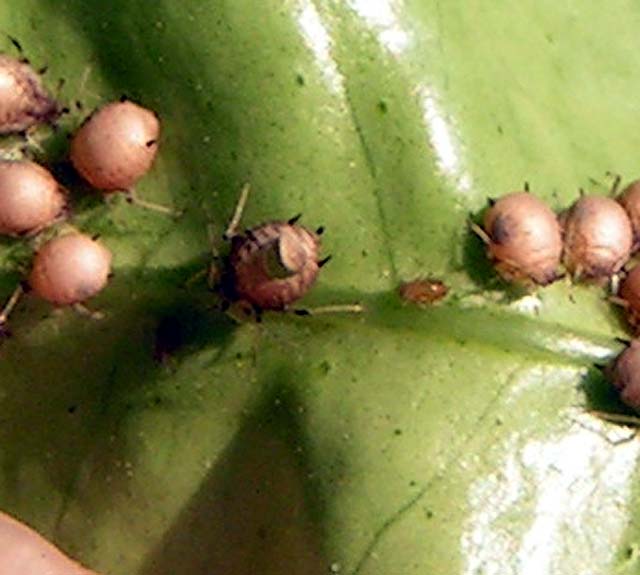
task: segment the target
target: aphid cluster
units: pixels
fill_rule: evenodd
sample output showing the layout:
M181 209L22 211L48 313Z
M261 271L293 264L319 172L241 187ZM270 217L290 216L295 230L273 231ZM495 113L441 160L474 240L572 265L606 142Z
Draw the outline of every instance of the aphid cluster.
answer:
M95 239L72 228L55 234L47 240L42 239L41 232L69 218L69 194L57 181L46 167L30 159L9 159L0 157L0 234L12 237L35 237L36 251L29 274L10 298L0 314L0 331L4 330L8 316L25 290L57 306L73 306L86 311L82 304L104 288L111 273L112 254ZM135 196L133 187L151 168L157 154L160 135L160 121L155 113L123 98L98 108L81 125L72 136L69 157L74 168L89 185L106 193L125 192L129 202L171 213L168 208L140 200ZM46 90L40 76L26 60L0 54L0 135L28 134L43 124L54 124L66 109Z
M632 256L640 249L640 180L631 183L618 197L589 196L581 195L571 207L558 216L540 200L526 190L509 194L493 202L485 214L483 228L472 223L472 228L486 244L488 254L500 276L507 281L528 285L546 285L556 280L566 272L575 280L586 280L598 283L622 276L619 291L609 299L625 308L628 321L634 330L640 329L640 266L635 266L628 272L624 270ZM635 368L640 367L640 344L636 339L620 357L611 371L614 385L620 390L622 401L640 410L640 372ZM617 188L618 178L613 189Z

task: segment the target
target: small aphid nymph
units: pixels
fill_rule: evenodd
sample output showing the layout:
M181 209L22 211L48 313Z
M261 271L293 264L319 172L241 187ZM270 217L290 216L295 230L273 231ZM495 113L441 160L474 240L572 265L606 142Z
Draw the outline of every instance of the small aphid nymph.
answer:
M0 134L19 133L24 132L36 125L55 122L62 112L62 108L56 100L50 96L43 86L40 77L36 72L26 61L17 59L0 53Z
M449 290L448 286L440 280L419 278L408 282L404 282L399 286L398 291L399 296L405 301L420 305L429 305L437 302L443 299L447 294Z
M564 235L564 250L563 261L567 269L574 277L600 280L616 274L629 259L633 240L633 234L630 220L625 211L618 202L610 198L598 196L581 196L561 218Z
M160 123L155 113L128 100L124 100L107 104L90 115L75 134L71 143L71 161L75 168L85 180L95 188L105 191L129 191L137 181L149 171L157 154L160 131Z
M612 378L612 383L619 392L621 400L627 405L635 410L640 410L640 340L633 340L627 348L617 358L611 370Z
M31 161L0 161L0 234L15 236L28 234L32 235L55 222L65 212L66 197L61 188L50 172L43 167Z
M493 262L497 271L506 281L524 284L546 285L557 279L562 250L562 241L559 223L553 211L539 199L527 191L511 193L497 200L487 211L484 218L484 230L473 224L472 229L481 237L487 246L488 255Z
M77 233L71 233L53 238L45 244L36 254L28 281L29 286L37 296L57 306L64 306L82 303L99 293L107 284L110 272L112 256L109 250L88 235Z

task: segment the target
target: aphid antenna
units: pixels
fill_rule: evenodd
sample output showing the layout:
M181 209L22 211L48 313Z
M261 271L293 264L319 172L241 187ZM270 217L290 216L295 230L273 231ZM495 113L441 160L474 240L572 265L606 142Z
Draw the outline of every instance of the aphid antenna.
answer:
M4 327L6 324L10 315L25 292L25 290L22 284L23 283L19 283L5 305L0 313L0 330L4 330Z
M182 215L182 211L177 211L164 205L140 199L133 188L124 191L126 197L126 201L131 204L136 205L140 207L175 217Z
M228 240L237 235L237 230L244 211L250 190L250 183L245 183L242 189L232 217L223 235L223 239Z
M491 245L491 239L487 233L477 224L470 219L468 221L469 228L482 240L485 245Z
M363 313L365 310L364 306L360 304L338 304L334 305L305 308L287 309L283 310L299 316L305 316L340 313Z

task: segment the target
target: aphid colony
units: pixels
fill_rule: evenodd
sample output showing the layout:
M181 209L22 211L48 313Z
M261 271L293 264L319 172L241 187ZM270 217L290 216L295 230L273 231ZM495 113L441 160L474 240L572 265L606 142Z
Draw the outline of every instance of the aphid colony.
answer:
M0 331L4 328L9 314L25 290L57 306L71 306L86 311L83 303L98 293L105 287L111 272L112 253L95 239L66 224L64 230L48 234L48 240L42 239L41 232L68 218L69 194L56 180L48 169L30 159L0 159L0 234L12 237L34 237L36 252L29 274L14 292L0 314ZM120 192L126 193L130 202L168 212L167 208L138 200L132 188L151 168L157 153L161 126L156 114L124 98L99 108L90 115L73 135L69 154L72 165L86 182L105 193ZM27 134L43 124L54 124L65 110L44 88L39 75L26 61L0 54L0 135Z
M561 277L564 269L573 279L602 283L621 275L622 281L618 292L609 299L625 308L629 324L637 331L640 326L640 264L627 272L623 269L640 246L640 179L630 184L617 198L581 195L570 208L558 216L537 197L526 191L512 193L492 202L485 214L482 228L472 223L472 228L487 246L487 253L499 275L507 281L525 285L547 285ZM640 410L640 370L640 343L636 339L620 357L612 370L614 384L620 391L622 400L633 408Z
M248 306L259 318L262 310L285 310L307 292L315 282L320 269L329 258L319 259L321 228L313 232L298 224L296 218L285 221L274 221L237 233L237 228L248 193L248 186L243 192L226 235L231 244L229 257L220 276L219 289L227 304L239 302ZM124 192L129 202L168 213L174 213L171 209L137 199L133 187L151 168L157 154L160 135L160 121L155 113L124 98L102 106L89 115L72 136L69 154L70 162L84 181L105 193ZM14 292L0 314L0 332L4 328L8 317L25 290L57 306L73 306L80 311L89 312L83 303L104 289L110 275L112 254L95 239L74 229L39 244L30 273ZM46 168L30 160L0 160L0 234L16 237L35 236L68 217L68 194ZM28 132L43 123L55 123L63 109L44 89L38 75L27 62L0 55L0 134ZM321 307L313 311L360 311L360 306ZM301 315L310 310L293 310Z

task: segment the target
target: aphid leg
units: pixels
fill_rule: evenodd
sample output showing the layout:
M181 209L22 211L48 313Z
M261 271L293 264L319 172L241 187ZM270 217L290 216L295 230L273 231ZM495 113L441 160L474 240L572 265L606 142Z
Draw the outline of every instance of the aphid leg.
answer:
M338 304L336 305L331 305L307 308L284 309L284 311L292 313L300 316L304 316L339 313L361 313L365 311L364 305L358 304Z
M164 205L146 201L139 198L133 189L130 189L125 191L127 202L149 210L155 211L176 217L178 217L182 212L175 210Z
M624 299L616 295L612 295L606 298L611 303L615 305L619 306L625 309L629 308L629 303Z
M318 261L317 265L320 268L324 267L332 258L332 256L330 255Z
M94 320L102 320L105 316L104 312L92 310L85 305L81 303L76 303L72 306L74 310L80 315L88 317Z
M287 222L289 225L293 225L295 224L301 219L302 215L300 212L299 214L297 214L288 220Z
M25 291L23 286L20 282L14 291L0 313L0 334L6 333L6 325L9 317L13 310L16 306Z
M629 415L613 413L609 413L595 410L593 410L586 412L592 415L608 422L621 424L624 425L636 427L640 427L640 417Z
M524 184L524 191L528 193L530 192L530 185L528 181L525 181Z
M482 240L485 245L491 245L491 239L487 233L480 226L469 219L468 224L471 230Z
M246 183L242 189L233 215L223 235L224 240L228 240L237 234L237 229L241 219L248 197L250 189L250 184Z
M619 293L620 281L620 273L616 273L611 275L609 279L609 289L611 294L615 296Z

